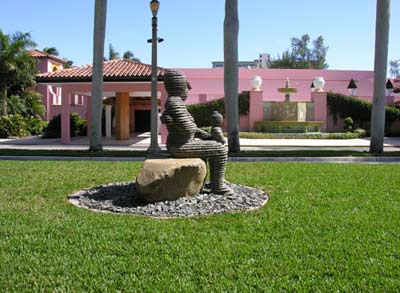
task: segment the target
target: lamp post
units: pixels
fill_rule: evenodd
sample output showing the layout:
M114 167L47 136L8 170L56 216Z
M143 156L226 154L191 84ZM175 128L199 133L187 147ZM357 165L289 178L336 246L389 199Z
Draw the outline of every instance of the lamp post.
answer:
M161 150L158 144L158 113L157 90L157 43L164 40L157 38L157 14L159 9L160 3L156 0L152 0L150 3L150 8L153 16L152 19L152 39L147 41L152 43L152 60L151 83L151 142L149 147L147 151L150 155L158 152Z

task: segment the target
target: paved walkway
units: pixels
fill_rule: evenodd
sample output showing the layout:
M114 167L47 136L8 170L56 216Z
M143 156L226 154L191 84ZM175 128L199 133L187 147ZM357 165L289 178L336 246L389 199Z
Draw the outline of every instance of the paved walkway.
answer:
M234 162L292 162L315 163L367 163L372 164L393 163L400 164L400 157L229 157L227 161ZM27 161L127 161L132 162L130 161L140 162L146 159L143 157L72 157L50 156L0 156L0 160Z
M341 150L364 151L368 151L370 142L368 137L364 139L345 139L341 140L335 139L240 139L241 150L255 150L274 151L279 150L283 151L288 150ZM41 150L87 150L89 142L86 137L71 138L71 144L67 145L61 143L59 139L43 139L36 137L30 138L14 139L0 139L0 149L18 149ZM144 133L133 137L129 140L125 141L120 141L113 139L103 139L104 150L126 151L139 150L146 150L150 143L149 133ZM385 142L384 147L386 152L395 151L400 151L400 136L393 138L385 138ZM162 144L161 148L166 148Z

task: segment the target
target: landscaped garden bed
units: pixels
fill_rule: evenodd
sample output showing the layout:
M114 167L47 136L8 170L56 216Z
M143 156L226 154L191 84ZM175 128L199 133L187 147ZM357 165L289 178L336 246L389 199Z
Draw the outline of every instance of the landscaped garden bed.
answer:
M141 216L99 213L77 208L67 201L67 196L81 189L113 182L132 181L138 173L142 163L122 162L30 162L0 161L0 288L4 291L182 291L254 291L277 290L290 291L396 291L400 286L399 252L400 216L399 165L324 164L296 163L228 163L226 177L229 182L260 188L270 196L268 203L260 210L230 214L221 214L198 218L159 220Z

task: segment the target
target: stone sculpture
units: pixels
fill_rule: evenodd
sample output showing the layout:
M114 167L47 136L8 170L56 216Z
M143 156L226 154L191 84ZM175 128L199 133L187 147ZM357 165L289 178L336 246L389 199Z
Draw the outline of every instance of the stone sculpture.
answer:
M164 85L168 95L165 105L165 110L161 117L161 122L167 125L168 133L166 147L171 156L177 158L201 158L209 161L211 188L212 192L218 194L232 193L231 189L224 183L224 175L228 153L228 149L223 144L212 139L210 134L198 128L193 118L188 111L184 101L187 99L189 86L185 76L176 71L167 71L164 76Z
M227 143L226 142L226 140L223 134L222 128L221 127L223 123L223 117L218 111L214 111L212 115L212 122L211 135L212 139L223 144Z

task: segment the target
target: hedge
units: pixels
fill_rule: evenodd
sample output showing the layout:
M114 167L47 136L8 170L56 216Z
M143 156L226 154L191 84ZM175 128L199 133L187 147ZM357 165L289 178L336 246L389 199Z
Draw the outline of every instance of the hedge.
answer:
M340 94L336 93L329 92L327 96L327 100L330 112L332 115L335 122L337 121L338 117L344 118L351 117L355 123L359 126L364 128L369 124L371 119L372 103L368 101L358 99ZM400 110L393 107L386 107L386 112L385 119L386 129L389 130L391 125L400 118Z
M209 102L196 104L188 105L188 110L195 120L198 127L205 127L211 125L211 116L213 111L217 111L225 116L225 102L224 98L220 98ZM249 113L250 93L249 91L245 91L240 93L238 98L239 114L240 116L244 116Z
M30 135L38 135L42 133L43 128L46 123L39 118L33 117L24 117L18 114L13 115L0 116L0 138L17 137L22 137Z
M82 136L86 135L87 130L86 129L86 120L81 119L79 115L75 113L71 113L70 116L70 135L71 137L78 136ZM61 114L58 115L53 117L49 122L48 126L44 129L43 138L60 138L61 136Z

